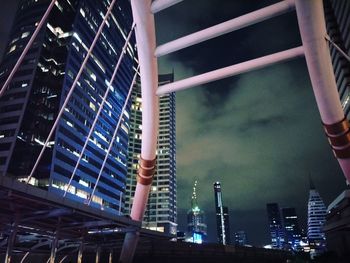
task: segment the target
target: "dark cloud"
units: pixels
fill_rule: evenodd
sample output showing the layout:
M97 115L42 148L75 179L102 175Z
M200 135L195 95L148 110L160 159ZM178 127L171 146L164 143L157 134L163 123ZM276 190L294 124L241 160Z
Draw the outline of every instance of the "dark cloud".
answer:
M216 241L213 182L222 181L224 202L230 209L232 230L246 229L250 241L254 244L268 243L268 229L265 208L267 202L278 202L281 207L289 206L296 207L304 227L306 223L306 207L308 195L308 173L312 174L316 185L327 204L345 187L344 178L337 162L333 156L323 132L304 59L299 59L177 93L177 167L179 220L180 228L186 229L186 213L190 205L191 189L195 178L199 181L199 204L206 212L209 230L209 240ZM180 79L232 64L301 45L295 13L293 12L250 27L184 50L165 57L160 60L160 71L175 69L176 78ZM260 8L275 1L220 1L220 5L214 1L195 1L187 0L157 16L158 43L163 43L178 37Z

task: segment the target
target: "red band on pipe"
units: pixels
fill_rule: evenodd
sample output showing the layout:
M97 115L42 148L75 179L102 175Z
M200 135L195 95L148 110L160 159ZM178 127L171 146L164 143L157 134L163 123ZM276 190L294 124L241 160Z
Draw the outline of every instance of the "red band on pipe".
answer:
M341 121L331 124L327 124L323 123L323 126L327 135L332 136L337 136L346 132L350 127L348 120L344 117Z
M156 159L151 160L147 160L140 158L140 167L138 171L137 180L137 182L143 185L150 185L152 182L156 167L155 168L156 160Z

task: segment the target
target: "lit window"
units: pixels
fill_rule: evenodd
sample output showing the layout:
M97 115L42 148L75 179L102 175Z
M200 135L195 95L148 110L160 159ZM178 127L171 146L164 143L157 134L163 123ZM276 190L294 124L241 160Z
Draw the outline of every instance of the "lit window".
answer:
M8 53L9 53L13 52L16 48L16 45L15 45L11 47Z
M30 32L25 32L23 33L22 33L21 37L22 39L25 38L30 35Z
M89 106L93 111L96 111L96 106L91 102L90 101Z

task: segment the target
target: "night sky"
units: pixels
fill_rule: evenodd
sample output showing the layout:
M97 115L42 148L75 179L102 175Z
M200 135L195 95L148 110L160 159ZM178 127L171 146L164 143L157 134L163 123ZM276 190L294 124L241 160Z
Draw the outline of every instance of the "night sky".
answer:
M304 58L301 58L209 84L183 91L178 92L176 105L178 217L180 230L186 230L186 212L190 207L190 198L194 180L198 180L198 198L200 207L205 210L208 226L209 241L216 241L216 225L215 221L213 183L218 180L222 183L224 203L230 210L231 231L246 230L250 244L260 245L269 243L266 202L278 202L281 207L296 207L301 225L305 227L309 184L308 177L310 172L316 186L327 205L345 188L345 180L337 162L333 156L322 128ZM176 79L180 79L301 45L295 11L217 38L161 58L159 62L160 73L168 73L174 69ZM257 0L246 1L242 0L187 0L156 15L157 31L157 42L160 44L277 2ZM3 0L0 12L0 59L3 51L17 0Z
M266 209L266 202L277 202L281 207L294 206L300 219L300 224L305 227L310 173L318 190L327 205L345 188L345 179L325 137L316 105L304 58L295 60L184 91L177 92L177 169L178 191L178 218L180 229L186 230L186 213L190 207L191 190L194 180L198 180L198 192L199 205L206 213L210 241L216 241L216 225L215 221L213 183L218 180L222 183L224 204L229 207L231 230L246 230L250 244L260 245L269 243L269 236ZM172 54L161 59L159 64L160 72L169 72L174 68L176 79L180 79L294 47L301 45L296 16L296 12L286 14ZM157 31L157 43L161 44L196 31L236 17L277 2L273 1L187 0L156 15Z

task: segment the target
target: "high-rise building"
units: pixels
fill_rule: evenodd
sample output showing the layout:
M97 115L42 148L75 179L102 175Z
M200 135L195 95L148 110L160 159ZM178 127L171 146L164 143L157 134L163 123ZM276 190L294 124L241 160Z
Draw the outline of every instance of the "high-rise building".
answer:
M143 226L150 229L176 235L177 225L176 186L176 145L175 122L175 94L171 93L159 98L159 133L157 147L157 165L154 178L151 189L143 223ZM131 99L132 103L130 117L130 133L128 155L128 174L125 198L125 214L129 214L131 210L133 198L136 186L136 176L139 166L138 162L141 151L142 113L142 104L140 84L138 81L132 92ZM173 82L174 74L167 74L159 75L159 83L162 84Z
M270 203L265 206L267 206L267 210L268 220L271 238L271 244L272 248L276 248L280 249L283 248L284 244L284 234L283 227L281 219L279 207L277 203Z
M323 229L324 229L327 241L327 249L336 253L339 259L345 261L349 259L350 253L350 233L349 229L350 223L350 189L346 189L328 206L327 211L326 221Z
M191 199L191 209L188 211L187 216L187 236L186 241L196 243L201 243L206 240L207 232L207 226L205 222L205 218L204 211L199 208L197 198L197 182L196 180L193 187L193 191Z
M326 208L324 203L321 197L310 179L310 187L308 205L308 230L307 234L310 247L310 255L313 256L317 255L325 251L326 242L325 241L325 234L323 228L324 224L326 220Z
M49 146L29 183L44 188L62 195L67 185L97 111L107 88L111 90L75 176L66 196L82 202L90 197L119 117L123 113L122 122L112 149L92 200L92 205L118 214L122 207L121 196L125 189L125 180L127 172L127 150L129 129L128 125L130 102L125 112L121 113L134 73L134 52L130 47L134 46L133 39L121 64L115 81L108 87L111 77L127 35L131 28L132 22L131 8L128 1L122 0L117 2L103 30L88 62L66 107L53 136L50 139ZM97 1L91 0L58 0L53 8L44 26L37 37L5 93L0 99L0 174L10 176L22 180L29 175L43 145L91 44L110 2L106 0ZM0 87L3 84L51 1L47 0L38 0L34 1L20 0L9 42L0 69Z
M234 241L235 245L237 245L244 246L248 244L247 241L247 236L245 231L241 230L236 232L235 231L234 237Z
M331 40L343 51L349 56L350 52L350 36L349 32L350 16L350 2L347 0L324 0L325 17L327 32ZM334 44L329 44L330 52L337 85L343 109L348 119L350 119L350 61L345 58L336 48Z
M300 243L301 239L301 234L299 226L298 219L295 208L290 207L288 208L282 208L282 214L283 222L285 237L285 244L289 247L287 248L292 249L296 251L301 249Z
M217 231L218 241L220 244L227 245L231 243L230 240L230 232L229 213L228 208L223 206L223 202L222 195L221 186L220 182L215 182L214 184L215 206L216 211Z

